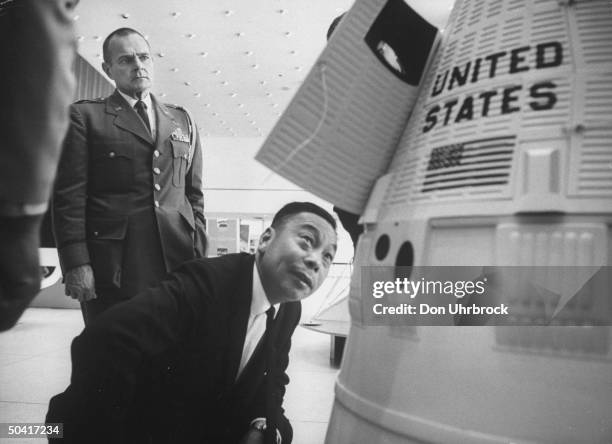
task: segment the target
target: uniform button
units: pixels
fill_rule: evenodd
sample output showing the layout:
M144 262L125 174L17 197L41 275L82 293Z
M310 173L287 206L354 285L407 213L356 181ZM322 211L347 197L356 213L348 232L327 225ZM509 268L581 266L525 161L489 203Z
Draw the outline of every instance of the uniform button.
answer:
M157 209L160 205L158 201L155 201L154 204L156 208L157 206Z
M158 175L161 173L160 169L156 167L153 170L154 173Z
M154 186L155 190L160 191L161 188L159 184L155 184Z
M160 152L157 150L155 150L153 154L154 154L154 158L155 156L156 158L160 156Z
M112 158L114 158L116 154L114 154L116 153L112 151L109 153L109 157Z

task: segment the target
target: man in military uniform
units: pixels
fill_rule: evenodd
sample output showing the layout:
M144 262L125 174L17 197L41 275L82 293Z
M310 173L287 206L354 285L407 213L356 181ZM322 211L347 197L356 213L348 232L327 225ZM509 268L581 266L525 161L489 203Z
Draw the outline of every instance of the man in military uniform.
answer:
M153 82L154 69L149 44L141 33L129 28L121 28L111 33L103 43L104 71L116 84L117 90L106 99L80 101L71 106L71 122L58 172L53 208L54 228L68 296L81 301L86 324L110 306L133 296L140 291L155 285L182 262L205 254L205 245L202 182L202 153L195 125L185 109L160 103L150 92Z

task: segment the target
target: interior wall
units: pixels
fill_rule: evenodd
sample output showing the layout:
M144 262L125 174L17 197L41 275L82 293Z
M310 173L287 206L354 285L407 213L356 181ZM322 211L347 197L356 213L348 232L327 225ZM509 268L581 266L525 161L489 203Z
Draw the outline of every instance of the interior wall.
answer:
M256 161L254 157L265 139L261 137L253 138L229 137L225 138L202 138L204 162L204 186L207 202L207 212L215 213L228 211L249 212L254 209L257 213L274 213L285 201L300 199L307 199L325 205L325 202L311 194L305 192L288 181L275 174L270 174L269 170ZM237 200L227 201L228 195L234 195Z
M332 205L275 174L271 174L269 170L253 158L264 141L263 137L251 138L227 137L229 138L202 138L204 172L203 177L205 198L205 212L208 217L232 217L254 215L272 215L285 204L292 201L311 201L332 212ZM353 255L352 243L347 233L339 226L339 247L335 262L350 262Z

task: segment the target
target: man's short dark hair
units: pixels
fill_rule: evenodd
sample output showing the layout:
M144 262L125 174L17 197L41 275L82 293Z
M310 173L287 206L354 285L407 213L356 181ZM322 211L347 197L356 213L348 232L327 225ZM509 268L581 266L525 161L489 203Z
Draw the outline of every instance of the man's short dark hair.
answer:
M150 46L148 41L143 34L131 28L124 27L115 30L109 34L106 38L103 43L103 58L106 63L111 63L110 56L110 49L109 51L110 42L113 37L123 37L132 34L136 34L141 36L147 43Z
M282 207L274 216L271 226L273 228L279 228L292 216L301 213L306 212L315 214L321 217L325 220L336 230L337 226L334 217L324 209L317 205L310 202L292 202Z

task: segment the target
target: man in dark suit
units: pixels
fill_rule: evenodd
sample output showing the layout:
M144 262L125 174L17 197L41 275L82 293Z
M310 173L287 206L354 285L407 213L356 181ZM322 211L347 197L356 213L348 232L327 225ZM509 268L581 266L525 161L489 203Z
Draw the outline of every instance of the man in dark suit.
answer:
M0 331L11 328L40 289L41 275L38 253L40 225L47 207L60 156L62 142L68 127L68 107L73 98L75 82L72 66L76 53L76 41L73 28L73 13L77 0L22 0L13 2L0 0L0 240Z
M291 337L301 315L300 300L310 295L320 286L327 275L336 251L336 225L332 215L312 203L294 202L283 207L275 216L271 226L262 235L255 255L237 254L188 262L158 288L148 290L134 298L109 310L85 328L72 344L73 366L71 384L65 392L51 399L47 423L64 423L64 443L181 443L254 443L263 442L289 444L292 439L292 427L283 413L282 402L288 380L286 373Z
M66 140L57 178L53 209L54 228L61 263L65 276L66 294L81 301L86 323L111 306L157 283L184 261L204 255L205 245L202 182L202 154L195 124L184 109L159 102L150 92L153 82L153 62L148 43L141 34L131 28L121 28L111 33L103 43L104 71L116 84L116 92L106 99L79 101L71 107L71 124Z

